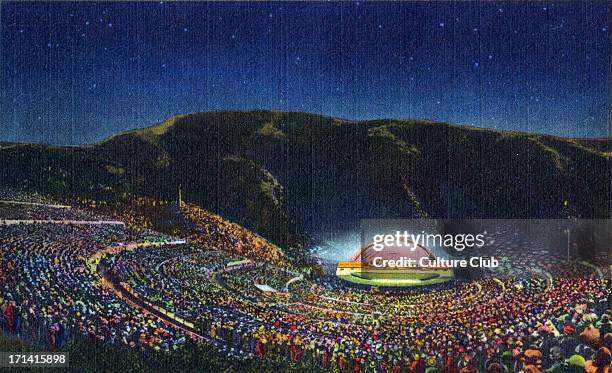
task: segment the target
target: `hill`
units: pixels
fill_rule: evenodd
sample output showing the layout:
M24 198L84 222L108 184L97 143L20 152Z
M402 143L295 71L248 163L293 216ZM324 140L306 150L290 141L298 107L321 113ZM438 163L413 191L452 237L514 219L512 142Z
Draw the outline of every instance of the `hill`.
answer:
M0 146L1 184L25 187L59 193L106 198L135 194L161 199L175 199L180 184L185 200L220 214L260 233L267 238L286 247L295 246L301 242L299 232L321 229L334 229L362 218L428 217L518 218L610 217L611 139L571 139L535 134L498 131L424 121L391 119L355 122L310 114L263 111L202 113L177 116L155 126L120 133L92 146L73 148L4 144Z

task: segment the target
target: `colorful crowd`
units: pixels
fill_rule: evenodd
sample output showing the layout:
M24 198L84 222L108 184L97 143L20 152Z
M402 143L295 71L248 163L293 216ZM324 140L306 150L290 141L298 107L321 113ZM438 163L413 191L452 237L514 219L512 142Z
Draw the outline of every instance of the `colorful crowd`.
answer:
M122 212L96 205L81 213L79 208L70 209L70 218L92 221L110 218L126 221L126 225L81 225L48 223L0 225L0 328L5 334L39 345L51 351L61 349L72 339L82 337L135 349L152 349L180 355L189 340L212 345L228 359L266 359L272 361L290 361L297 366L346 372L463 372L571 372L608 373L611 363L612 333L612 282L605 272L578 262L505 276L498 275L469 280L457 280L429 287L386 290L350 285L328 274L313 280L288 264L283 252L260 237L203 210L187 206L177 207L173 218L185 227L173 236L150 230L157 225L133 212ZM22 205L5 204L0 213L32 219L58 214L57 208L36 205L33 212L24 213ZM157 211L155 204L144 203L140 213Z

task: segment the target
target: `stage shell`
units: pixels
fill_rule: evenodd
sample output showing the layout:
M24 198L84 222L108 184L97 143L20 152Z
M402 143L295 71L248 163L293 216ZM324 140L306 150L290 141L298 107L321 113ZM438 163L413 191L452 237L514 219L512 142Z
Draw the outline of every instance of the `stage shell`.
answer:
M375 258L382 258L382 260L397 260L401 258L412 258L417 264L422 257L436 259L424 246L416 245L411 247L403 246L386 247L380 251L375 250L373 245L368 245L355 252L349 261L337 263L336 274L338 278L354 283L382 287L403 287L432 285L449 281L454 278L453 270L449 268L424 267L396 268L377 268L373 264Z

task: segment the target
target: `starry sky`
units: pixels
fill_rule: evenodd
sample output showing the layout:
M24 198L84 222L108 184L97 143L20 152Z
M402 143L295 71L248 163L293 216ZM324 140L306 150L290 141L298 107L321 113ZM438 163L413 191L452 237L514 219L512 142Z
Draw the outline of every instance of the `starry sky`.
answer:
M528 2L278 3L69 2L4 2L0 2L0 141L76 144L91 143L123 130L151 125L175 114L202 111L265 109L312 112L349 119L395 118L419 118L491 128L545 133L562 136L593 137L610 136L610 40L607 2Z

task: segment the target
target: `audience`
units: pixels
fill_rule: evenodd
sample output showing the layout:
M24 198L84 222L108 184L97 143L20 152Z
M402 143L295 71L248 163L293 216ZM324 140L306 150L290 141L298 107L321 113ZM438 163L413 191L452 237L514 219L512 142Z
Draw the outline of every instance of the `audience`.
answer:
M461 280L420 288L381 290L349 284L329 274L314 280L304 278L279 249L257 235L192 205L179 207L144 199L136 201L132 209L118 209L100 202L82 201L72 209L47 206L53 201L12 192L0 192L0 200L17 198L39 204L31 206L7 203L0 204L0 329L5 333L56 351L78 336L134 348L181 352L188 339L211 344L228 358L300 362L324 370L363 372L568 372L609 373L612 342L611 280L584 265L542 264L540 270ZM97 222L110 219L122 220L127 225L38 223L25 224L29 220L73 220ZM175 219L171 235L154 231L159 225L146 214L165 214L164 218ZM132 294L136 299L129 302L116 292L116 288ZM2 225L2 220L23 219L24 224Z

